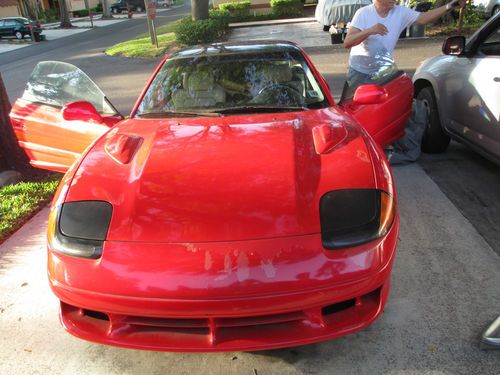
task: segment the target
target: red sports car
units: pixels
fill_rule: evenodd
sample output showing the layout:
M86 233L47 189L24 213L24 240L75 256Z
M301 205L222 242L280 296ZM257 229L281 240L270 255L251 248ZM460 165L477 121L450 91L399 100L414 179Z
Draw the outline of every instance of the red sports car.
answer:
M195 47L174 53L161 62L128 117L124 120L90 79L78 69L66 63L42 62L35 68L22 99L18 99L11 112L12 126L35 167L66 172L54 199L48 226L48 274L51 288L60 300L60 319L66 331L90 341L132 348L169 351L225 351L256 350L301 345L352 333L369 325L380 315L387 299L399 228L397 205L391 172L381 147L401 136L411 110L412 82L403 72L391 71L376 85L364 85L335 105L328 86L301 48L287 42L268 41Z

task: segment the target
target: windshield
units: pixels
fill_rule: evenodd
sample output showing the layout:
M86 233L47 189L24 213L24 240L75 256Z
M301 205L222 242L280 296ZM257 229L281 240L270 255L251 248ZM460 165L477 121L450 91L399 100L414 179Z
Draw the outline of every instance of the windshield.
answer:
M139 106L137 115L155 114L160 115L192 112L192 114L207 112L221 113L266 112L281 110L293 110L309 108L322 108L328 104L313 73L302 56L298 51L254 52L225 53L190 56L186 57L181 54L166 61L147 91Z

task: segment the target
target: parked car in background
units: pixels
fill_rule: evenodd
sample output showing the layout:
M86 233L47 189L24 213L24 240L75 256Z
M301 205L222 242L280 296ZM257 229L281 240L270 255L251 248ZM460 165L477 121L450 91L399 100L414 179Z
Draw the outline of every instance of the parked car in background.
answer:
M411 110L413 89L410 77L397 71L385 83L358 86L353 97L335 105L327 84L303 50L289 42L263 41L194 46L165 57L127 119L122 118L94 83L79 69L64 62L41 62L35 67L22 98L17 99L10 114L14 131L34 166L67 172L54 199L48 226L48 269L50 286L60 300L60 318L64 328L75 336L96 342L133 348L169 351L232 351L266 349L300 345L346 335L368 326L382 313L390 289L390 276L398 240L399 218L392 174L381 147L402 135Z
M494 15L500 11L500 0L473 0L473 5L475 5L476 6L478 11L482 13L488 17L490 17Z
M447 147L451 138L468 145L487 158L500 165L500 12L492 17L466 42L463 36L450 37L443 44L443 55L431 58L423 62L413 77L416 97L424 101L427 107L429 120L422 144L422 151L434 153L443 152Z
M362 7L371 4L371 0L319 0L315 10L315 17L318 22L323 25L323 30L327 32L331 25L336 25L340 24L345 25L351 21L356 11Z
M110 7L112 13L117 14L124 12L126 12L129 10L137 12L141 12L145 9L145 5L144 0L120 0L117 2L113 3Z
M32 37L32 31L36 40L42 32L40 25L34 21L30 21L29 19L21 17L9 17L5 18L0 18L0 37L14 37L20 40L27 36Z
M174 3L174 1L172 0L156 0L157 8L167 8L171 7Z

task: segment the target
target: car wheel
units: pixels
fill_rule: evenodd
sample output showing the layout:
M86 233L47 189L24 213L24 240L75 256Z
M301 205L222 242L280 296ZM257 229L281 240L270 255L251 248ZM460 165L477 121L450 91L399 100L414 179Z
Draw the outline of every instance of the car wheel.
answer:
M137 12L142 12L142 7L141 6L137 6L136 9Z
M118 14L118 12L117 8L112 8L112 13L117 14Z
M500 12L500 6L498 5L493 8L491 16L493 17L494 16L499 12Z
M428 153L440 153L445 151L450 142L449 136L445 134L442 128L437 107L434 93L431 87L426 87L418 92L417 97L418 100L422 100L425 106L427 113L427 127L424 134L421 146L422 151Z
M14 34L14 36L17 38L15 39L22 40L23 38L23 33L19 31L16 31Z

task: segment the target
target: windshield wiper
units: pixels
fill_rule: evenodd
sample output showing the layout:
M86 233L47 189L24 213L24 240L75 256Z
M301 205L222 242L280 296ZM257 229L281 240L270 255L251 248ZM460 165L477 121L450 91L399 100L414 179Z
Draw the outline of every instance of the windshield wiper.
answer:
M189 116L212 117L220 117L220 113L213 111L207 112L185 111L163 110L165 111L153 112L144 112L136 114L141 117L163 117L184 116Z
M301 111L308 110L308 108L303 106L281 106L259 105L254 106L242 106L232 107L220 109L213 111L220 114L243 113L270 112L280 112Z

